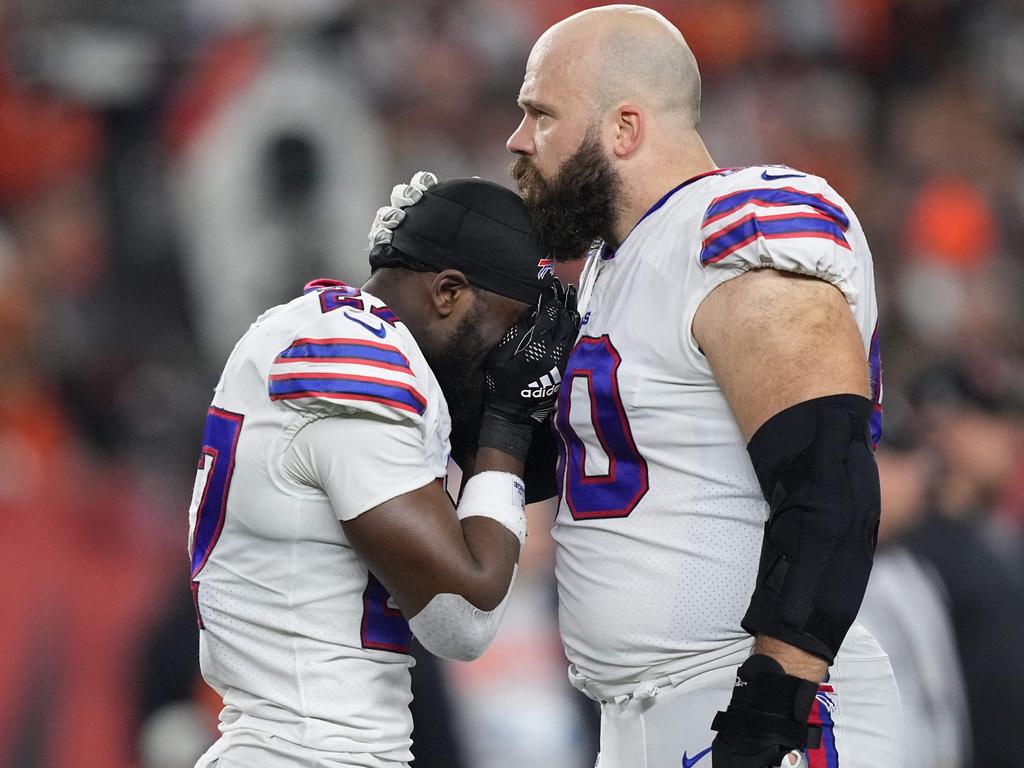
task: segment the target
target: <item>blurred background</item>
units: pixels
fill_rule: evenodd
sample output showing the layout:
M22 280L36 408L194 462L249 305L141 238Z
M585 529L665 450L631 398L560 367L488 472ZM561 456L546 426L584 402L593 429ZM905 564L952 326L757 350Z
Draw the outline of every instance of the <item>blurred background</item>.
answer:
M519 120L515 99L531 42L550 24L588 4L565 0L6 0L0 3L0 663L0 765L15 768L187 768L214 738L219 701L198 676L195 627L187 584L187 509L206 407L221 367L235 340L263 309L297 295L308 279L330 275L358 285L366 275L365 231L390 187L419 169L509 182L504 142ZM892 656L906 709L911 768L1020 768L1017 740L1024 727L1024 248L1024 5L1020 0L679 0L651 4L680 26L697 56L704 78L703 136L721 167L778 162L823 175L856 208L873 249L880 306L887 435L878 455L883 485L883 532L862 617ZM532 507L530 548L503 629L489 654L474 664L440 665L425 658L416 671L417 768L582 768L593 764L595 713L567 684L557 632L548 528L552 508Z

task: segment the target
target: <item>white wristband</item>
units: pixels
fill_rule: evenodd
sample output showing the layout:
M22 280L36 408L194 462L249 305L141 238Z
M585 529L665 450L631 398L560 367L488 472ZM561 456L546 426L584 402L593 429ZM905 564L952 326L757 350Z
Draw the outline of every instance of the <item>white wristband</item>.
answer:
M475 516L488 517L497 521L511 531L518 539L521 547L526 543L527 525L525 513L525 487L521 478L511 473L496 471L486 471L474 475L467 481L457 508L457 513L460 520Z

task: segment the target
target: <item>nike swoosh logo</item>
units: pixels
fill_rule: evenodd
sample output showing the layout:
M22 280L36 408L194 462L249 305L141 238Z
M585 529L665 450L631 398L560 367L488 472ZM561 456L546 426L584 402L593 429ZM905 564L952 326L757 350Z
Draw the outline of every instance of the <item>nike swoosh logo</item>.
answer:
M700 752L693 757L688 759L687 755L685 751L682 757L682 768L691 768L711 751L711 747L709 747Z
M767 171L763 171L761 175L762 179L768 181L789 178L803 178L807 175L798 173L780 174L769 174Z
M350 320L362 326L374 334L379 338L384 338L386 335L386 329L383 324L379 327L375 327L345 312L345 317Z

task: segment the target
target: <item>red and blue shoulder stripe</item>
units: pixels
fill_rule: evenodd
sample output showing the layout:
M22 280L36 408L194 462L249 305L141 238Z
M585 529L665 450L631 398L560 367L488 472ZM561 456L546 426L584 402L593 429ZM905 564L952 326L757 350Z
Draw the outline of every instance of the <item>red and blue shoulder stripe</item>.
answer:
M306 362L356 364L412 373L409 360L397 347L389 344L360 339L342 338L299 338L274 359L274 364Z
M757 188L735 191L712 200L706 211L701 225L702 231L732 215L746 211L744 215L707 234L703 239L700 260L705 266L719 262L757 240L813 238L827 240L852 251L845 234L851 223L842 206L819 194L803 191L790 187L776 188ZM811 210L791 210L784 213L766 214L760 210L781 207L802 208Z
M269 390L271 401L326 398L330 400L375 402L389 407L419 415L423 415L427 404L425 399L412 385L392 380L345 373L323 373L317 374L303 372L274 374L270 375Z

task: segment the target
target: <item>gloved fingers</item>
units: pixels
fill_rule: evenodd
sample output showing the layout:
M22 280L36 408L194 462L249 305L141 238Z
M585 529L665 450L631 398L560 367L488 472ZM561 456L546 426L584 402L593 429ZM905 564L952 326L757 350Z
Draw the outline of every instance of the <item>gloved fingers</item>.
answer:
M579 328L580 319L577 309L577 290L575 284L568 284L564 287L556 280L558 298L557 309L558 309L556 334L559 339L572 335L571 341L575 341L575 335Z
M438 178L434 173L427 171L417 171L410 180L410 185L418 188L424 191L430 188L438 183Z
M558 327L556 333L558 338L563 339L567 339L570 346L574 345L580 326L580 317L578 313L575 309L564 309L559 318Z
M555 291L555 298L559 304L567 310L576 311L577 305L577 288L575 284L569 283L563 284L559 278L555 277L552 281L552 285Z
M401 208L413 205L419 201L426 190L437 183L437 178L432 172L421 171L416 173L408 183L399 184L393 187L390 198L392 206Z
M577 312L577 286L574 284L569 284L565 292L565 297L563 305L567 310L571 310L573 312Z
M563 311L561 303L558 297L558 290L554 282L543 294L541 303L535 316L534 327L535 337L547 336L558 324Z
M383 206L377 210L371 230L371 233L375 233L382 229L393 230L405 219L406 213L403 209L391 206Z
M376 221L379 221L380 225L389 229L394 229L403 221L407 214L403 209L389 206L385 206L378 209Z
M423 190L408 183L403 183L393 187L390 197L391 205L397 207L407 207L413 205L422 198Z
M380 243L390 243L393 236L393 231L407 215L402 209L389 206L379 207L368 235L369 244L371 248Z
M555 300L560 304L564 304L566 297L566 286L562 284L562 283L558 277L553 277L551 283L555 292Z

